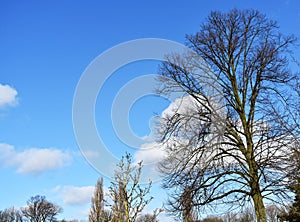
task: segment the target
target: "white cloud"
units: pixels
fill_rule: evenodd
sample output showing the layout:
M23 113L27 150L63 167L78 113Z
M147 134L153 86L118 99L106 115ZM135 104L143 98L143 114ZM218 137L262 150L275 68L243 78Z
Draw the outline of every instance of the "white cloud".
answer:
M134 158L135 162L138 162L143 161L143 164L151 164L156 163L160 161L164 158L166 154L165 153L163 144L157 142L154 142L150 143L146 143L141 146L139 150L135 153Z
M165 146L167 145L162 143L153 141L154 140L152 136L150 135L151 136L147 136L143 139L146 141L134 155L134 159L136 163L142 161L146 165L151 164L155 164L162 160L162 159L166 157ZM159 116L159 121L165 121L164 118L168 118L176 113L181 114L186 114L192 112L196 112L197 108L195 102L190 96L186 96L184 97L178 98L173 101L162 113L160 118ZM171 142L175 142L175 138L173 138Z
M163 111L161 116L164 118L170 116L174 115L175 113L182 114L186 114L190 112L191 111L195 112L193 111L197 110L195 102L192 98L191 96L186 96L175 99L164 111Z
M6 106L12 106L17 104L17 94L18 94L16 90L10 86L8 85L4 85L0 84L0 108Z
M23 174L30 174L37 175L49 170L61 168L69 164L71 160L71 156L67 153L55 148L32 148L26 149L20 152L15 150L14 146L7 144L2 143L0 146L0 163L5 164L3 165L16 168L17 172Z
M161 177L160 173L158 171L158 165L166 156L165 148L164 144L163 144L156 142L150 142L142 145L138 151L134 154L134 163L136 164L142 161L143 166L142 171L141 179L140 183L148 183L149 179L154 182L160 179Z
M72 186L66 186L60 187L62 186L57 186L53 191L59 194L60 198L62 199L65 204L74 205L82 205L86 204L90 202L94 192L94 186L84 186L80 187Z
M141 145L137 152L134 155L134 163L136 164L142 161L143 165L141 180L143 184L143 182L148 183L149 179L153 181L156 181L162 177L158 171L158 164L167 156L166 151L166 147L168 144L163 143L154 141L153 135L149 135L144 138L145 143ZM175 99L162 113L158 120L159 121L165 121L164 118L168 118L176 113L184 114L196 110L195 104L190 96L186 96L184 97ZM172 138L171 143L175 143L176 142L175 138Z

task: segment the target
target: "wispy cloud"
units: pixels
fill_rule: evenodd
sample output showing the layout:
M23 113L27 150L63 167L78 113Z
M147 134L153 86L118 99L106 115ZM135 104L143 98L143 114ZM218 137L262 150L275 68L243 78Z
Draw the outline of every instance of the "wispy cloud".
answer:
M17 104L17 94L18 94L16 90L10 86L8 85L4 85L0 83L0 108L2 108L6 106L12 106Z
M92 186L84 186L80 187L74 186L58 186L53 189L53 192L58 193L59 197L62 199L65 204L72 205L83 205L89 203L91 200L92 195L93 197L94 188L96 187Z
M0 146L0 161L3 165L16 168L17 173L26 174L38 175L46 171L52 170L56 169L61 168L69 164L71 160L71 156L67 152L63 152L62 150L54 148L32 148L26 149L22 151L16 151L14 146L8 144L2 143Z

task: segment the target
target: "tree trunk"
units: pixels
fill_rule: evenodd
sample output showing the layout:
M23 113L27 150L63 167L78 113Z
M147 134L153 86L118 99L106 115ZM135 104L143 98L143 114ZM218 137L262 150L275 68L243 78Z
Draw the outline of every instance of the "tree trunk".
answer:
M257 222L265 222L267 221L266 214L266 210L264 205L262 196L260 192L257 193L252 196L252 198L254 203L255 211L257 219Z
M252 179L251 188L251 195L254 205L255 212L257 220L255 221L260 222L267 222L266 211L265 206L263 202L263 197L260 190L259 182L258 171L256 170L252 171L250 168L250 172L252 172L252 174L250 174ZM254 165L255 166L256 166L255 162ZM257 169L256 167L253 168Z
M265 206L263 202L263 197L260 189L259 178L258 167L256 162L253 157L249 157L248 160L249 165L250 181L251 195L254 205L254 206L257 222L267 222L267 219ZM252 143L251 146L252 148Z

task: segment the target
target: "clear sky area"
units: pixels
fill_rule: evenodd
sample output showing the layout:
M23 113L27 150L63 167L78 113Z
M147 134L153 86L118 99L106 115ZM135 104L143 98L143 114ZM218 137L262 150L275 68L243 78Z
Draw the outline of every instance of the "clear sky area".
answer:
M29 1L0 0L0 173L1 177L0 190L0 210L14 206L22 208L30 197L38 194L45 195L48 200L62 206L64 211L58 218L87 220L91 197L97 180L100 176L104 177L106 190L110 183L109 169L114 167L97 147L83 155L76 133L73 128L74 124L73 108L75 92L80 80L94 59L118 45L128 41L145 38L153 38L169 40L186 44L185 34L194 34L211 11L217 10L226 12L234 8L241 9L256 9L266 14L268 18L278 21L282 33L294 35L300 39L300 2L296 0L244 0L230 0L144 1L106 1L102 0L74 1L69 0L53 1ZM136 92L154 84L142 80L143 84L130 82L147 74L157 74L160 61L145 60L133 62L117 68L105 81L96 97L94 111L95 126L102 142L113 158L117 160L127 152L132 153L134 160L155 163L161 157L158 151L141 153L139 148L151 147L151 121L155 115L160 114L168 107L170 101L155 95L135 96L128 110L126 104L116 103L118 96L127 90ZM148 170L154 180L152 194L155 198L146 210L150 211L161 206L166 198L165 191L161 189L159 177L154 168L150 166ZM139 140L134 148L122 140L116 129L122 120L129 124L132 131ZM91 156L104 164L96 168L90 161ZM162 222L174 220L163 213L160 217ZM296 50L296 57L300 59L299 52ZM116 102L115 113L111 110ZM89 138L90 132L86 132L85 136Z

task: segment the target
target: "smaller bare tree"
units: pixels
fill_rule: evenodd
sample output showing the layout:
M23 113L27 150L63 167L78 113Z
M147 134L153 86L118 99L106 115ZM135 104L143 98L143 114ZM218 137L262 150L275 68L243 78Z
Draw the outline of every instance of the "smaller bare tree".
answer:
M115 222L125 221L126 222L135 222L137 218L144 208L154 197L148 197L152 184L150 180L147 185L143 186L139 183L140 181L142 169L142 161L135 165L132 161L132 156L128 153L120 159L121 160L117 166L117 170L115 172L115 181L111 183L111 186L109 187L110 195L113 201L112 208L113 213L113 217L112 221Z
M15 207L11 207L13 208L5 209L2 211L0 211L0 221L11 222L23 222L22 214L19 210L14 208Z
M291 192L294 193L294 201L289 205L285 211L278 216L279 217L281 221L300 221L300 174L299 176L300 168L300 147L295 147L294 152L290 159L291 165L289 172L289 176L288 177L290 181L288 186Z
M43 196L37 195L30 198L27 202L27 206L21 209L22 212L24 216L25 217L31 222L44 222L49 221L47 222L52 222L56 221L56 215L62 212L62 208L61 207L50 202L46 200L45 196Z
M201 220L197 220L196 222L223 222L223 220L221 218L217 217L208 217L206 218L205 218Z
M237 221L242 222L255 222L256 220L255 212L253 206L249 205L250 206L246 206L242 211L239 216L239 220Z
M227 212L223 217L223 222L239 222L238 214L233 212Z
M140 216L139 216L136 221L137 222L158 222L157 215L155 214L145 214Z
M269 205L266 207L267 221L270 222L276 222L278 221L281 214L283 210L283 209L275 205Z

